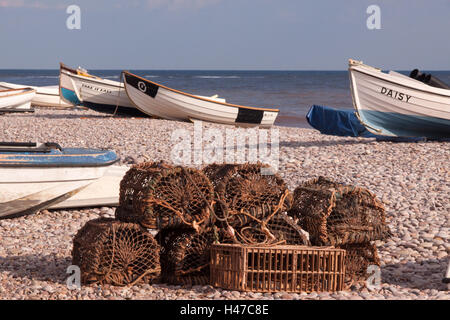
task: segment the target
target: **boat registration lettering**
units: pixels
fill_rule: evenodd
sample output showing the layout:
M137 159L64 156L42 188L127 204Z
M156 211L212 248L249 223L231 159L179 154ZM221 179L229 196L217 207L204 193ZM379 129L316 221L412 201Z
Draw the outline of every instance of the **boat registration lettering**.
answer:
M406 102L407 103L408 103L412 96L390 89L386 88L387 87L382 87L381 90L381 94L383 94L397 100Z
M87 85L89 84L82 83L82 87L93 90L104 93L114 93L110 90L106 89L92 86L93 85Z

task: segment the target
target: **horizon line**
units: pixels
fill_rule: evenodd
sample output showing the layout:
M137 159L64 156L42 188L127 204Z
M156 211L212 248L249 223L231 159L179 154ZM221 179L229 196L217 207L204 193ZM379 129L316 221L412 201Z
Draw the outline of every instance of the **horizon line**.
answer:
M98 68L94 69L88 68L88 70L113 71L123 71L127 70L140 71L225 71L230 72L234 71L255 72L274 72L272 71L281 72L305 72L303 71L312 72L347 72L349 69L146 69L138 68L140 69L128 68L119 69L105 68ZM43 70L50 71L59 70L59 68L52 69L44 68L0 68L0 70L12 71L21 70L32 70L36 71ZM450 70L440 69L420 69L426 71L439 71L450 72ZM410 72L410 70L394 69L383 69L383 71L392 70L397 71L401 71Z

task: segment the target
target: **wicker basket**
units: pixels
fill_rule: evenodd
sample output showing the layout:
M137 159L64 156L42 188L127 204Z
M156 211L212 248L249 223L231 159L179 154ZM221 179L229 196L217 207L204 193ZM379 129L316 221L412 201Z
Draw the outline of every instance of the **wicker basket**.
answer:
M345 271L344 263L346 254L345 250L331 247L283 246L247 246L235 244L214 244L211 250L211 268L210 273L211 285L225 289L256 292L307 292L338 291L343 290Z

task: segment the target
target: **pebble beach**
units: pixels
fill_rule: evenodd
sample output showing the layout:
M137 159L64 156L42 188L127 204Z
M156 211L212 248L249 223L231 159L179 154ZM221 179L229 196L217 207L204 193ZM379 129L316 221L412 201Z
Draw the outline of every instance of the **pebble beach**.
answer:
M318 299L370 300L387 299L450 299L450 293L442 282L449 261L450 199L450 142L379 142L373 139L326 136L313 129L276 127L279 131L279 173L285 180L291 190L304 181L323 175L340 182L367 188L378 196L385 205L388 223L393 235L389 240L376 242L381 260L381 285L376 288L354 286L350 290L333 293L294 294L290 293L264 294L229 291L207 286L182 287L178 286L138 284L132 287L84 286L79 290L71 290L66 286L67 268L71 263L72 238L87 221L100 217L114 217L115 208L100 208L69 210L45 210L33 215L0 221L0 299L258 299L287 299L291 300ZM145 161L170 161L173 144L171 137L174 130L183 129L192 132L194 127L191 123L145 118L117 118L87 110L62 110L36 109L35 113L0 115L0 141L22 141L57 142L63 147L107 148L115 150L121 159L119 164L128 166ZM202 127L222 130L233 127L204 123Z

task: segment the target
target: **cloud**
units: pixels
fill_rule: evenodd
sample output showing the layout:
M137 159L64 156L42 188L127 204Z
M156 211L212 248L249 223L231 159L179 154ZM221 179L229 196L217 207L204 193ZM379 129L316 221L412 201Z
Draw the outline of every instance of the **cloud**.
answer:
M151 9L159 8L163 7L167 8L171 10L175 10L187 8L201 8L210 5L216 4L222 0L147 0L147 7Z

